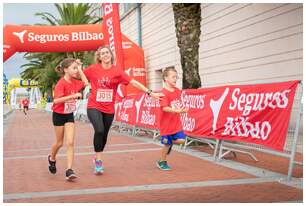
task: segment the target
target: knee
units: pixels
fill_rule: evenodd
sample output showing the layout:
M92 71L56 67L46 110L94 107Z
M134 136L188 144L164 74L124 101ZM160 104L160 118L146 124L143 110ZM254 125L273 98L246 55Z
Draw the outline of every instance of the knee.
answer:
M180 141L180 144L184 144L186 140L187 139L180 139L179 143Z
M95 135L101 137L105 136L104 135L104 130L103 129L99 129L95 131Z
M179 144L184 144L185 143L185 139L177 139L175 142L175 143L181 145Z
M74 141L72 140L68 140L66 143L67 147L73 147L74 145Z

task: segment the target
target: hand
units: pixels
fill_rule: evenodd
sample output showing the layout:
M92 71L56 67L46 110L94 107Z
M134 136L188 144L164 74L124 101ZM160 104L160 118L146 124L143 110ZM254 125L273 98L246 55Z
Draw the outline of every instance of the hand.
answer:
M183 108L175 109L176 114L177 113L184 113L188 112L189 109L187 108L181 107Z
M181 113L186 113L190 110L188 108L181 108Z
M76 93L74 94L73 95L73 99L78 99L82 98L82 94L80 93Z
M78 65L82 65L83 64L80 59L76 59L76 61L75 61Z
M151 92L150 95L152 97L159 100L160 98L161 97L166 96L162 93L159 93Z

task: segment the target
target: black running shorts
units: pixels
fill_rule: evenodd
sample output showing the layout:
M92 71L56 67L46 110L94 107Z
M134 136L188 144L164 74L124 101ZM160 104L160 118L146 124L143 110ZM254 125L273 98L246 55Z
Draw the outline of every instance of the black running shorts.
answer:
M70 122L74 123L74 117L73 113L65 114L61 114L54 112L53 111L52 117L53 121L53 125L56 126L64 126L65 123Z

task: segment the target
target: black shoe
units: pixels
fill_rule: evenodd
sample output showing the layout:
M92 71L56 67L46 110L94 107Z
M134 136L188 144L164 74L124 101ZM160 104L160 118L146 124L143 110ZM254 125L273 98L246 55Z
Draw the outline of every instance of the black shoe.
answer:
M55 174L57 170L56 169L56 161L51 161L50 158L52 156L48 155L49 169L50 173Z
M77 177L72 169L68 169L67 171L66 169L66 180L71 181L76 178L77 178Z
M172 147L172 145L171 145L168 150L167 155L169 155L171 151Z

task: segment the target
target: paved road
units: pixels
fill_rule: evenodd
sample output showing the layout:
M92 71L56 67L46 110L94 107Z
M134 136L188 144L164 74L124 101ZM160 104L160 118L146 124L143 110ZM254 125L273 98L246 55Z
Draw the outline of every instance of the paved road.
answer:
M3 194L4 202L149 202L279 202L301 202L303 198L302 179L296 178L290 182L283 180L284 170L273 171L244 163L243 158L238 161L229 160L216 163L212 161L205 148L184 151L175 148L169 159L169 164L173 167L172 171L161 171L155 166L155 162L159 157L161 146L147 137L130 137L113 131L110 135L103 158L106 169L104 174L100 176L93 175L93 156L92 139L93 131L90 124L77 122L76 127L75 161L74 168L79 178L74 182L66 182L64 172L66 163L65 152L65 146L60 150L58 158L58 174L52 175L48 172L47 157L51 145L54 141L54 133L50 114L43 112L31 110L26 117L21 111L15 111L9 118L10 123L6 125L7 129L4 135L4 151ZM294 172L297 177L302 176L302 168L296 168ZM274 161L275 165L282 164Z

